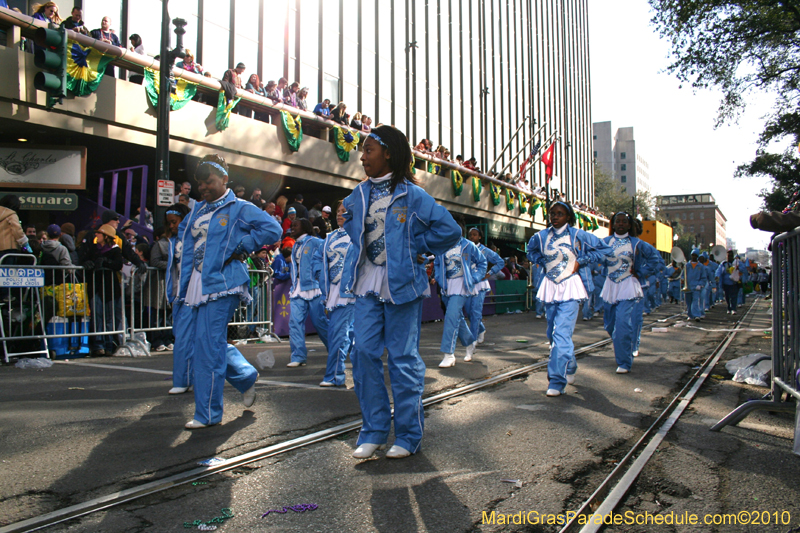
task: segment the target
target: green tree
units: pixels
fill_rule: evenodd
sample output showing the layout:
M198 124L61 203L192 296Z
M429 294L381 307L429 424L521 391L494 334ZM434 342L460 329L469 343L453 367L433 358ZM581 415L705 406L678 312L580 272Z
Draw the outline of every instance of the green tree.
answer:
M800 114L796 110L800 101L800 6L795 0L741 0L735 1L713 0L648 0L655 11L652 21L661 35L671 42L673 61L667 70L696 89L716 88L722 91L722 97L718 111L717 125L735 120L745 107L747 96L756 91L768 92L774 96L773 110L758 141L758 149L754 160L737 168L736 176L756 176L770 179L771 187L760 194L767 210L783 209L788 201L787 192L794 188L800 177L800 165L795 148L800 140Z
M595 162L595 208L609 218L614 213L620 211L630 212L632 208L632 201L625 188L621 183L617 182L603 169ZM635 198L636 214L640 214L645 219L651 219L653 214L652 198L647 191L638 191Z

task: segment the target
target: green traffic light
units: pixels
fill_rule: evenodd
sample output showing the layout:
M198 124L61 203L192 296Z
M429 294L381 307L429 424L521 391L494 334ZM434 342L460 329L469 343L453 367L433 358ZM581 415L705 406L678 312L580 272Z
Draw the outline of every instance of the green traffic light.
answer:
M34 52L34 62L37 67L46 70L35 74L34 85L36 89L46 92L48 96L47 101L47 108L53 107L57 103L61 103L62 98L66 96L67 87L66 66L68 40L65 28L52 25L48 28L38 28L34 35L34 41L37 46Z
M34 87L38 90L53 93L60 91L62 86L62 81L60 77L46 72L39 72L35 74L34 81Z

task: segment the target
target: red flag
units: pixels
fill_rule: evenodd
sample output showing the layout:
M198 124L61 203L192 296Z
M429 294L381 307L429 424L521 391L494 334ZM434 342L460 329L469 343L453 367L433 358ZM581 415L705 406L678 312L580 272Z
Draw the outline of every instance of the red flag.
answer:
M546 149L541 158L541 160L545 165L546 181L548 184L553 174L554 158L554 152L555 142Z

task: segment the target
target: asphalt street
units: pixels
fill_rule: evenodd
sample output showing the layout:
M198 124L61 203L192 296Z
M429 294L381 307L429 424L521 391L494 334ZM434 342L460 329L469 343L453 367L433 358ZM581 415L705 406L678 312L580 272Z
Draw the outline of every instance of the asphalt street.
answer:
M258 462L49 528L53 531L179 531L196 520L210 521L229 508L234 516L217 523L220 531L557 531L553 525L497 523L500 515L557 515L578 507L723 337L726 333L677 326L672 318L668 334L646 331L631 375L618 376L609 344L580 359L576 383L560 398L546 398L546 373L536 372L427 408L422 452L403 460L353 460L356 432ZM276 365L262 370L256 405L245 410L236 391L227 386L223 424L193 433L182 428L193 412L192 395L169 396L171 360L168 353L140 359L104 358L62 362L42 371L0 367L2 491L0 498L0 524L8 524L195 468L198 461L214 457L231 457L360 418L348 368L348 389L320 389L325 361L323 346L310 336L309 366L289 370L289 343L264 343L240 347L254 364L260 351L272 350ZM800 524L800 515L789 507L797 498L800 460L791 453L793 419L758 413L736 427L713 434L706 429L747 397L761 396L766 390L732 383L722 367L678 424L623 503L633 513L688 509L703 513L728 512L756 501L768 512L790 510L792 526L766 530L785 531ZM425 396L546 359L545 322L525 313L486 318L487 338L471 363L464 363L461 348L455 368L438 369L441 323L424 324L421 349L427 367ZM739 333L725 357L770 349L762 333ZM577 347L607 338L598 318L588 322L578 321L574 339ZM734 320L717 306L700 326L713 331L732 327ZM768 305L762 302L749 318L755 329L769 329ZM667 304L644 320L650 322L676 315L680 307ZM304 512L264 513L302 504L317 506ZM654 531L658 528L619 527L611 531Z

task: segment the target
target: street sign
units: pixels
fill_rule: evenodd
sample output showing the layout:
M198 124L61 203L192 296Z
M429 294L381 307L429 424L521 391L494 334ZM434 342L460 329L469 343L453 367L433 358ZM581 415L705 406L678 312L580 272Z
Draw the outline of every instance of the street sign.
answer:
M19 193L0 193L0 198L11 194L15 194L19 198L21 205L21 210L44 210L67 211L73 211L77 209L78 205L78 195L70 193L49 193L21 192Z
M44 270L40 268L6 267L0 268L0 287L44 287Z
M168 180L157 180L157 206L170 207L174 202L175 186L174 181Z

